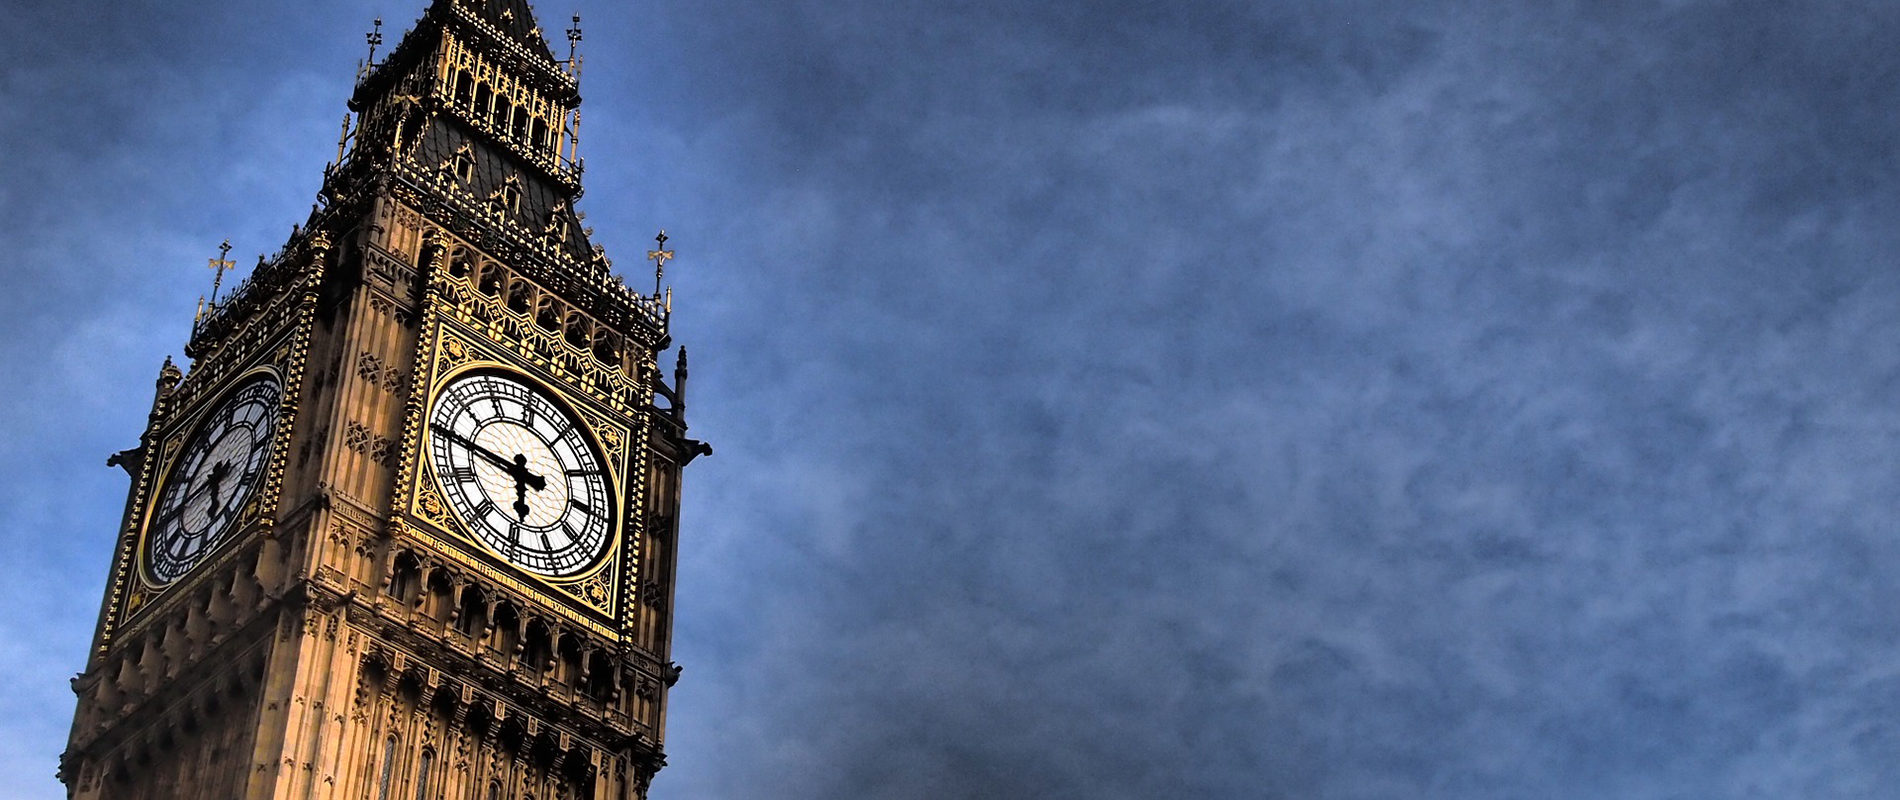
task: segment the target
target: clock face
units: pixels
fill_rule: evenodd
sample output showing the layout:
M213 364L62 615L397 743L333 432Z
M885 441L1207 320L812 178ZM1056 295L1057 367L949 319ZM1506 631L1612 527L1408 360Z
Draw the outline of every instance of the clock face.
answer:
M171 583L186 573L228 537L241 509L261 487L281 410L282 386L274 377L261 376L244 384L226 398L205 418L170 471L148 527L146 555L148 575L161 585Z
M485 372L455 379L441 391L429 416L428 454L445 497L478 540L506 560L532 573L555 578L577 575L595 565L607 550L615 509L602 456L577 419L543 390L504 374Z

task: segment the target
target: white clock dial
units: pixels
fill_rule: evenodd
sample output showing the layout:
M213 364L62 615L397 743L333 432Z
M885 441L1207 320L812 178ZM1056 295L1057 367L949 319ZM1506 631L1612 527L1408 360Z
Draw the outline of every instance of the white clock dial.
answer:
M241 510L262 484L281 409L282 389L275 377L261 375L232 392L205 418L170 471L152 514L145 551L148 576L161 585L178 580L226 539Z
M615 505L601 455L579 420L544 391L504 373L484 372L456 379L442 389L429 416L428 453L444 496L478 540L501 557L527 571L549 577L569 577L591 569L608 550Z

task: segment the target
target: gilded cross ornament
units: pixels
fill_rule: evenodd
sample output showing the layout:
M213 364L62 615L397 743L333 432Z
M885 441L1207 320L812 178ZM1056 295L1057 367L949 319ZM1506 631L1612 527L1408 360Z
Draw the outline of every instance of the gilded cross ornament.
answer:
M218 299L223 275L226 271L235 268L235 262L228 260L228 254L232 248L230 241L226 238L220 246L220 257L208 260L208 267L215 271L214 284L210 297L209 306L215 307ZM207 308L205 301L201 298L198 315L201 320Z
M659 249L648 251L647 258L656 263L656 282L655 297L661 297L661 290L666 262L674 258L675 252L665 249L665 245L669 238L663 229L655 238Z

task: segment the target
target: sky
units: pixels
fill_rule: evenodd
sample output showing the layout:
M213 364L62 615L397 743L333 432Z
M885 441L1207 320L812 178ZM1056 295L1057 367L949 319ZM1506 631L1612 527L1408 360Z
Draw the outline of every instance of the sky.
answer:
M668 758L652 798L1500 800L1892 798L1900 777L1900 403L1900 6L1883 2L1067 0L573 0L539 9L549 31L583 13L587 222L634 286L655 230L672 236L675 338L692 350L689 422L717 451L687 473ZM372 17L399 33L423 0L307 3L5 0L0 89L0 539L9 566L0 587L0 783L22 800L64 797L54 777L127 483L104 457L136 442L160 362L180 350L222 238L242 264L278 247L312 204Z

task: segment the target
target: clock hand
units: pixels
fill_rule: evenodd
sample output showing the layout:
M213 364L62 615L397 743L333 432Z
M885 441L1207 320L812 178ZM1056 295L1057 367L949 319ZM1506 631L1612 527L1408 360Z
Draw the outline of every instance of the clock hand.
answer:
M196 488L188 491L172 509L161 514L159 518L160 522L166 521L183 513L199 496L215 487L224 475L218 471L220 466L228 470L228 465L224 462L220 462L212 471L205 481ZM216 495L214 491L212 516L216 514Z
M510 474L519 483L524 483L536 491L543 491L546 487L546 482L543 477L526 469L526 455L516 454Z
M525 500L525 493L528 487L540 492L546 488L545 478L527 469L525 455L517 454L512 461L508 460L448 427L433 423L430 428L443 436L466 447L476 454L502 468L516 483L518 498L514 505L519 517L525 518L528 512Z
M440 424L432 424L431 429L448 439L462 445L486 460L507 471L511 476L516 474L516 465L512 462L453 430Z
M531 509L526 502L527 491L531 488L537 492L545 489L546 483L544 478L527 470L525 455L516 454L510 474L515 480L517 499L513 506L519 518L524 521Z
M209 516L219 516L222 503L220 499L220 487L224 478L228 476L231 464L227 461L219 461L212 469L205 485L211 489Z

